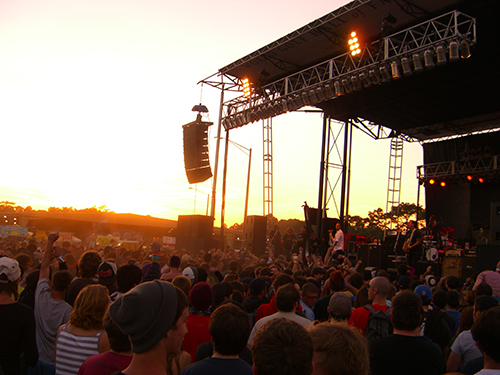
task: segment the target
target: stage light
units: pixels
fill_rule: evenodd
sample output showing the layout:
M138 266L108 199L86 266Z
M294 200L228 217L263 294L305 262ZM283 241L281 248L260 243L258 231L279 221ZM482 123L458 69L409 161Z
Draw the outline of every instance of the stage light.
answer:
M311 101L307 93L307 92L303 91L305 92L302 92L301 97L302 97L302 101L303 101L305 105L310 105L311 103Z
M466 59L470 57L471 56L469 43L465 40L461 40L463 41L460 44L460 55L462 59Z
M466 176L468 177L466 177L468 181L472 181L473 180L473 176L469 175Z
M449 56L450 62L455 62L459 60L460 59L459 50L459 46L458 42L454 41L451 41L449 45Z
M445 187L446 186L446 182L445 181L441 181L440 184L441 187Z
M325 91L322 87L318 87L315 89L316 97L317 97L319 102L320 102L324 101L327 97L327 93Z
M340 81L335 81L334 84L335 94L336 96L340 96L344 95L344 92L343 87Z
M381 77L383 82L388 82L391 80L391 76L388 71L387 67L384 65L382 65L379 69Z
M359 77L362 82L364 87L367 88L371 86L372 84L371 80L369 78L367 73L365 72L361 72L359 75Z
M441 66L446 64L446 51L443 45L439 45L436 49L437 63L438 66Z
M314 89L312 89L308 92L311 103L314 104L320 101L318 98Z
M483 183L484 181L485 180L481 177L479 177L478 180L479 183Z
M436 181L433 179L431 179L428 181L430 185L434 185Z
M401 78L401 76L397 60L393 60L391 63L391 68L392 78L395 79Z
M346 78L342 79L342 84L344 88L346 93L352 93L353 89L352 90L351 82L349 78Z
M326 99L329 99L335 97L335 93L331 83L328 83L324 85L324 91L326 94Z
M245 79L242 79L243 91L245 97L249 97L251 96L251 92L250 83L248 79L247 78L243 78Z
M421 57L420 53L417 52L412 55L412 58L414 67L414 71L417 73L423 72L424 70L424 68L422 64Z
M381 80L377 70L375 69L370 69L369 71L369 75L371 80L375 85L380 84L380 82Z
M362 85L360 80L358 76L356 75L352 75L351 77L351 81L353 86L353 90L356 91L358 91L362 89Z
M424 60L425 68L427 69L431 69L435 68L435 64L433 59L433 55L434 53L432 49L427 49L424 54Z
M357 37L356 36L356 32L355 33L354 31L350 33L351 37L348 41L352 57L353 56L355 56L361 52L359 42Z
M410 59L407 57L403 57L401 60L401 64L403 72L403 75L407 76L411 76L413 73L411 68Z

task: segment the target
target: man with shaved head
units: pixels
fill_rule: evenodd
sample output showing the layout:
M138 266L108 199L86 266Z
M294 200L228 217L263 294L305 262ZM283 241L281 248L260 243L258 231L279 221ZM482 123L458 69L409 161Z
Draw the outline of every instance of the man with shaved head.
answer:
M389 281L386 277L375 277L370 282L368 288L368 297L371 302L371 305L375 311L382 311L386 312L388 308L387 297L391 291L391 285ZM364 332L370 316L369 305L361 307L354 310L349 319L348 323L353 326L358 328L363 334Z

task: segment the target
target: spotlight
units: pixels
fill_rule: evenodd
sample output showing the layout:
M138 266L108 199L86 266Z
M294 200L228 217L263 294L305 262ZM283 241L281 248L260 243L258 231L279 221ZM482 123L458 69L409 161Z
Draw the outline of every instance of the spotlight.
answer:
M470 57L471 56L469 43L465 40L461 40L463 41L460 44L460 55L462 59L466 59Z
M441 181L440 184L441 187L445 187L446 186L446 182L445 181Z
M381 77L383 82L388 82L391 80L391 76L388 71L387 67L384 65L382 65L379 69Z
M369 78L367 73L365 72L361 72L359 75L359 77L363 84L365 88L371 87L372 83Z
M351 53L352 56L356 56L356 55L360 54L361 51L358 39L356 35L356 32L352 31L350 35L351 37L348 41L349 46Z
M424 60L425 68L427 69L431 69L435 68L435 64L433 58L433 50L431 49L429 49L425 51L424 56Z
M414 71L417 73L423 72L424 70L424 68L422 64L420 53L417 52L412 55L412 58L414 67Z
M449 45L449 56L450 62L455 62L459 60L460 59L459 50L459 46L458 42L454 41L451 41Z
M358 91L362 89L362 85L360 80L358 76L357 75L353 75L351 76L351 80L353 87L354 91Z
M251 92L250 83L248 79L249 78L244 78L243 80L242 78L243 92L245 97L249 97L251 96Z
M430 185L434 185L436 181L433 179L431 179L428 181Z
M447 61L446 60L446 53L445 49L443 45L439 45L436 49L437 61L437 65L440 66L445 65Z
M330 83L328 83L324 85L324 91L326 94L326 99L328 99L332 98L336 96L334 90L333 85Z
M395 79L401 78L401 76L397 60L393 60L390 65L391 65L391 68L392 78Z
M320 102L324 101L327 97L327 93L321 87L317 87L315 90L316 94L316 98L317 97L319 102Z
M346 93L351 93L353 90L351 84L351 82L349 78L346 78L342 79L342 84L344 88Z
M471 175L467 175L466 178L468 181L472 181L473 180L473 176Z
M311 101L307 93L308 92L303 91L301 95L302 97L302 101L303 101L305 105L310 105L311 103Z
M372 82L376 85L380 83L380 79L381 80L377 70L375 69L370 69L369 71L369 75Z
M336 96L340 96L344 95L344 92L343 87L340 81L335 81L334 84L335 94Z
M478 180L479 183L484 183L484 179L481 177L479 177Z
M411 76L413 73L411 68L410 59L407 57L403 57L401 60L401 64L403 72L403 75L407 76Z

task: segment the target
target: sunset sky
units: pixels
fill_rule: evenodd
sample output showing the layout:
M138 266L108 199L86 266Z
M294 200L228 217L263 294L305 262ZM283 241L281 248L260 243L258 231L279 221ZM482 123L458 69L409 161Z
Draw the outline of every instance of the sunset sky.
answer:
M345 4L344 0L316 0L310 4L297 0L247 1L235 0L195 1L144 0L0 0L0 117L3 161L0 165L0 199L41 210L51 206L83 208L103 205L116 212L133 213L177 220L178 214L205 214L207 194L211 192L211 180L198 184L195 203L195 189L190 189L184 170L183 157L182 125L196 119L191 108L201 100L209 109L209 121L217 122L220 91L207 86L201 87L197 82L215 73L220 68L240 58ZM313 207L317 204L322 119L318 113L288 113L273 119L274 173L274 216L280 219L303 218L301 206L305 200ZM390 141L375 141L357 130L354 134L350 204L350 214L366 216L367 212L386 205ZM249 215L263 215L263 160L262 123L254 123L230 132L230 139L253 150ZM242 223L243 215L248 157L232 145L229 151L226 214L226 224ZM422 164L421 145L405 143L402 202L417 202L416 166ZM210 137L211 165L214 161L216 127L212 126ZM215 224L219 225L222 175L220 174Z

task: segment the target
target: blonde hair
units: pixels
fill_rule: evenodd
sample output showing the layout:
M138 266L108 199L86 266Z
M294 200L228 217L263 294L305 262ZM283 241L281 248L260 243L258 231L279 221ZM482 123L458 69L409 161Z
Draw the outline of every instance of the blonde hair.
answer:
M80 291L75 301L73 310L70 316L69 323L78 328L81 328L85 330L99 329L103 329L103 322L104 316L109 307L110 301L108 289L105 286L98 284L88 285Z

